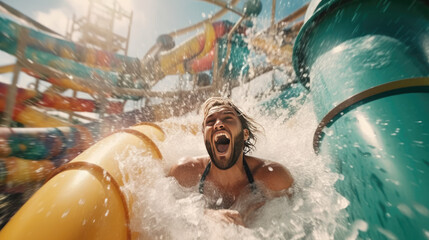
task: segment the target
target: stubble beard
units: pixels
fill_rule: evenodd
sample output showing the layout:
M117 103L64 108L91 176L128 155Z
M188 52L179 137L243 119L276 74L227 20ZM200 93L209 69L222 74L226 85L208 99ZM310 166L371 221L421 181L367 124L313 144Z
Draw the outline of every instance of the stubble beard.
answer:
M240 155L244 148L244 133L242 129L240 132L234 139L230 144L232 144L232 154L231 154L229 159L225 161L221 161L221 160L216 158L214 152L216 149L215 145L212 146L211 141L205 141L205 145L208 153L210 157L212 163L218 168L222 170L226 170L230 168L235 165L236 161L237 162Z

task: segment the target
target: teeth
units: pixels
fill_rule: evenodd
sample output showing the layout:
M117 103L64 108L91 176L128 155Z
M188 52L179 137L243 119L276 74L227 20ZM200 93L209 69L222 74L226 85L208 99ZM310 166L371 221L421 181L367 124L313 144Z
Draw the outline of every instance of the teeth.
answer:
M216 133L215 136L215 142L218 141L218 140L220 136L224 136L228 139L230 139L228 135L226 133L222 132L218 133Z

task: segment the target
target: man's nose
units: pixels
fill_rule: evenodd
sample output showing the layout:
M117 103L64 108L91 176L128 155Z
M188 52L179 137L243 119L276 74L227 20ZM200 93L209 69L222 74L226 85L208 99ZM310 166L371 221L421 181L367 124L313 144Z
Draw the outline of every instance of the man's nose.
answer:
M218 120L216 121L214 126L215 130L223 129L224 127L224 125L222 121L220 120Z

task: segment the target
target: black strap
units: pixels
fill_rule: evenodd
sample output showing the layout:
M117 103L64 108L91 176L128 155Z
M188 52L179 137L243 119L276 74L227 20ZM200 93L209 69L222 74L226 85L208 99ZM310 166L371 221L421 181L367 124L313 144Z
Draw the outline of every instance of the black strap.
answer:
M243 163L244 169L246 173L248 179L252 192L255 192L256 188L256 185L254 183L254 179L249 167L244 157L244 153L243 155Z
M210 160L206 167L200 180L199 185L199 191L202 195L204 191L204 183L207 176L210 170L211 166L211 162Z
M252 191L254 191L256 190L256 186L254 183L254 179L252 174L243 154L243 165L246 175L251 186ZM204 183L207 176L210 170L211 166L211 160L207 165L203 173L199 182L199 193L203 194L204 190Z

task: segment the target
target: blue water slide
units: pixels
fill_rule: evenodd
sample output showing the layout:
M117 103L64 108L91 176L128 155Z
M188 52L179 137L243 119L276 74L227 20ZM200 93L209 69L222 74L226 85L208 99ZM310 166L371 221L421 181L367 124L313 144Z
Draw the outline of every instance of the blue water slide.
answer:
M333 160L332 168L345 177L336 183L337 190L351 202L347 209L349 229L360 229L358 237L362 239L429 239L429 233L429 2L422 0L407 1L403 0L316 0L311 2L306 15L306 21L298 36L294 47L293 60L294 68L302 84L311 89L317 118L320 123L315 132L313 146L318 153L330 155ZM343 239L350 233L346 230L337 230L336 239Z

